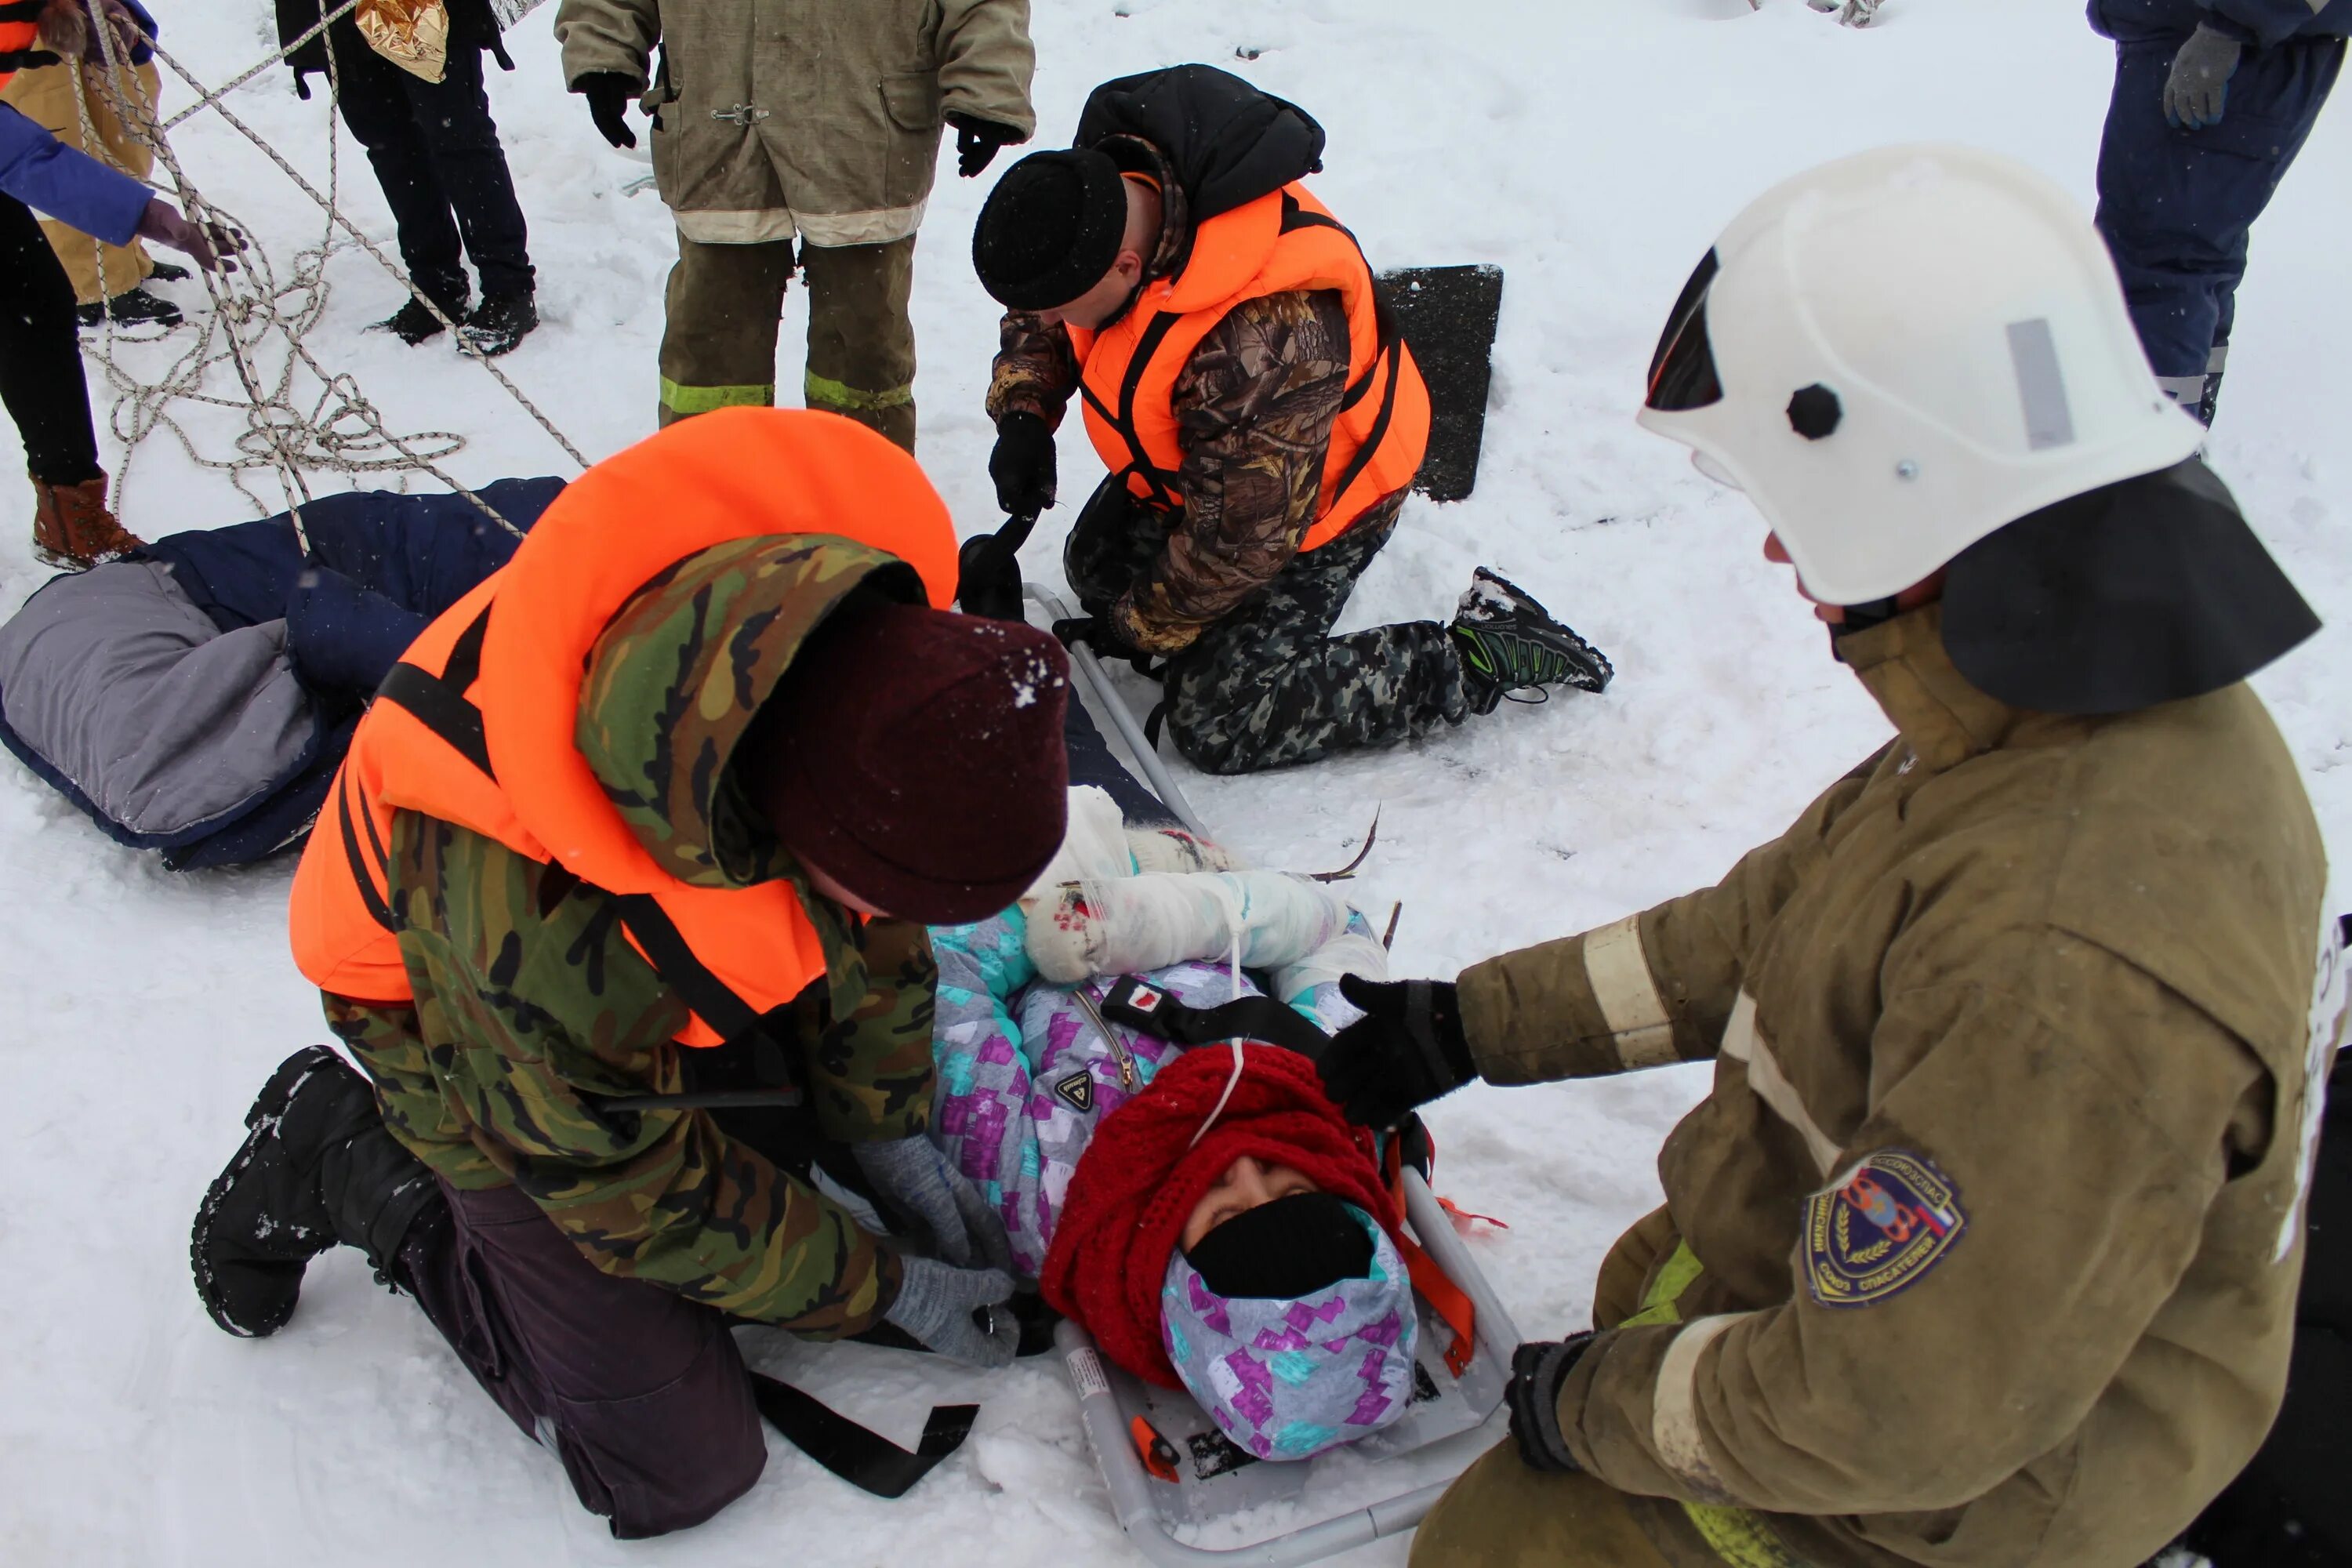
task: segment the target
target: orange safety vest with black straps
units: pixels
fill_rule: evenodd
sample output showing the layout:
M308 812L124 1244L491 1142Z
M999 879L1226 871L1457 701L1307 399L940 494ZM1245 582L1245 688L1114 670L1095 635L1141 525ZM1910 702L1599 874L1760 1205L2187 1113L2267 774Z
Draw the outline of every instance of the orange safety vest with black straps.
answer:
M60 58L40 47L37 22L44 7L43 0L6 0L0 4L0 87L4 87L18 69L58 64Z
M400 949L387 868L393 812L411 809L481 835L531 860L556 864L614 897L630 939L695 1015L681 1043L717 1046L826 973L822 941L786 879L732 889L690 886L665 869L630 830L573 741L589 654L610 620L652 578L684 557L731 540L772 535L831 535L892 554L914 567L934 608L950 605L956 583L956 540L948 510L909 455L873 432L831 414L740 407L682 422L593 467L554 500L509 562L421 632L360 723L297 871L289 915L296 964L321 990L364 1002L403 1003L414 995Z
M1241 301L1284 292L1336 289L1346 303L1350 342L1349 384L1328 445L1316 515L1301 544L1308 551L1337 537L1375 503L1412 484L1425 454L1432 416L1427 389L1356 239L1301 184L1294 184L1200 223L1183 269L1144 287L1122 319L1100 331L1068 328L1077 362L1087 428L1107 467L1125 476L1131 495L1166 510L1181 507L1177 480L1183 456L1172 396L1176 381L1201 341Z

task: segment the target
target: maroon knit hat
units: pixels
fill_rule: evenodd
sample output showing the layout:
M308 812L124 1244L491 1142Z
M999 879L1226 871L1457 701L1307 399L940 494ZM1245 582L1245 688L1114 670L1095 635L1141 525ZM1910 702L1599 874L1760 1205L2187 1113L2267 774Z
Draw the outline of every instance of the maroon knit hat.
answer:
M833 615L803 646L772 695L744 752L743 784L789 850L889 915L932 925L981 921L1013 902L1060 849L1067 822L1066 655L1053 637L1016 623L903 605L851 605Z

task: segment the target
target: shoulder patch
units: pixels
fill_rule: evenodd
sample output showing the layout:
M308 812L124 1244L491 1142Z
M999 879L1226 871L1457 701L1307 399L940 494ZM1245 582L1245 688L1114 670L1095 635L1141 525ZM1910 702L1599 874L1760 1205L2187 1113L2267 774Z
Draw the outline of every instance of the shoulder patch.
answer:
M1892 1297L1916 1282L1957 1244L1969 1222L1956 1184L1923 1154L1889 1148L1866 1156L1834 1185L1807 1200L1803 1240L1807 1285L1814 1302L1831 1308L1864 1307Z
M1072 1073L1058 1080L1053 1086L1053 1092L1081 1114L1090 1113L1094 1104L1094 1082L1087 1071L1080 1070Z

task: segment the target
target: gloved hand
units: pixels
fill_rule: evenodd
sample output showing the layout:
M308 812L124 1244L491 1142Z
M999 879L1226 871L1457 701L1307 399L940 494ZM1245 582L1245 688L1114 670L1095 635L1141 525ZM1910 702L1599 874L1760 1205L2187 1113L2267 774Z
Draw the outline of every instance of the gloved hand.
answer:
M1373 982L1350 973L1341 979L1342 995L1366 1015L1339 1030L1319 1058L1318 1068L1325 1091L1353 1122L1378 1130L1393 1126L1412 1110L1454 1089L1478 1076L1460 1020L1455 984L1433 981Z
M1024 142L1024 132L1001 123L961 112L950 112L945 118L958 132L959 176L968 178L975 176L987 167L1001 147Z
M170 203L159 197L151 199L135 229L136 237L182 251L205 271L233 272L238 268L234 256L247 247L243 235L219 222L193 223Z
M1523 1343L1515 1351L1505 1401L1509 1410L1509 1429L1524 1463L1535 1470L1549 1473L1570 1473L1581 1468L1567 1444L1559 1423L1558 1405L1560 1388L1593 1336L1585 1331L1562 1342Z
M641 91L631 77L619 71L588 72L572 84L571 90L585 97L595 126L612 146L617 149L635 149L637 140L625 115L627 106Z
M1007 1271L1013 1267L1010 1243L1003 1221L970 1182L926 1135L919 1134L895 1140L852 1145L856 1163L880 1194L908 1216L924 1227L931 1251L961 1269L982 1266Z
M2177 52L2162 93L2167 123L2181 129L2202 129L2221 123L2230 81L2242 57L2242 45L2207 25L2200 25Z
M1119 633L1117 621L1113 617L1101 616L1079 616L1055 620L1050 628L1051 634L1066 648L1085 643L1092 647L1098 657L1135 658L1139 654Z
M1010 515L1034 514L1055 505L1057 479L1055 434L1041 416L1028 411L1007 412L998 422L997 438L989 461L989 473L995 485L999 506Z
M1015 1290L1012 1276L999 1270L960 1268L920 1257L902 1257L902 1280L899 1292L883 1317L934 1352L989 1370L1012 1364L1018 1349L1022 1327L1007 1305Z

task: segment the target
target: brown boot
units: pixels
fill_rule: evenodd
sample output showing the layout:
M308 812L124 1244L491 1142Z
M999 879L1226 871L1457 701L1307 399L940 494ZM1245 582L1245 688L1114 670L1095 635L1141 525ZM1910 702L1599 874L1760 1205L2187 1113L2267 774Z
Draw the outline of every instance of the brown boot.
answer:
M144 542L124 529L107 506L107 478L103 475L72 485L58 485L34 478L37 509L34 528L35 554L43 563L63 569L80 569L100 564L142 546Z

